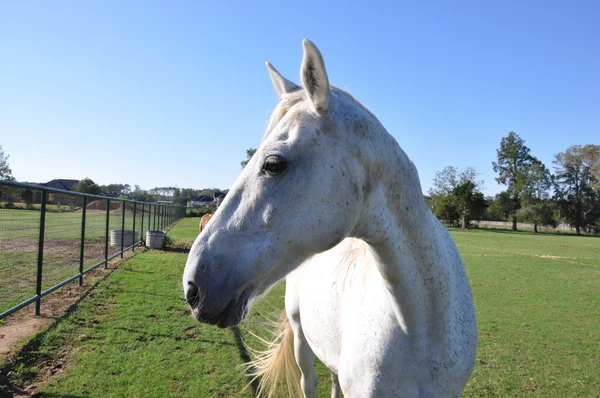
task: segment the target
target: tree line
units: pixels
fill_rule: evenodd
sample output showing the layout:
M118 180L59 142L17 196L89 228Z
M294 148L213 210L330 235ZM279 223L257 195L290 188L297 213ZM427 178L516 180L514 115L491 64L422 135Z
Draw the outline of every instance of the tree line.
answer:
M105 185L99 185L89 178L85 178L78 183L75 189L78 192L94 194L103 194L116 198L127 199L150 202L163 201L170 201L174 204L183 205L199 196L207 196L212 197L228 192L216 188L198 189L190 188L166 187L157 187L147 190L142 189L135 184L133 190L129 184L124 184L116 183Z
M554 174L541 161L531 154L531 150L525 145L525 141L514 132L510 132L507 136L502 138L497 153L497 160L492 162L493 171L497 173L496 181L505 186L505 190L492 197L485 198L481 191L483 187L483 181L477 181L475 169L469 167L461 171L450 165L437 172L432 186L426 199L433 213L441 220L449 224L468 228L470 220L512 221L512 229L517 230L517 221L534 224L534 232L538 232L538 226L555 226L560 222L568 224L579 233L584 232L596 234L600 232L600 145L574 145L559 153L555 154L553 162Z

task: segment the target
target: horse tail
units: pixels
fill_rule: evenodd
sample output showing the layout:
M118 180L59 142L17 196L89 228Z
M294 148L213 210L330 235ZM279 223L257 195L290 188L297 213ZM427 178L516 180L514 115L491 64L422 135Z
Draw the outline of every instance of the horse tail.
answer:
M257 396L271 398L276 396L277 391L285 387L289 397L302 396L300 384L300 373L295 361L293 348L294 334L284 308L278 322L273 322L274 329L271 341L262 338L253 333L250 333L266 345L266 349L262 351L247 347L253 359L245 365L249 375L252 378L250 384L259 379Z

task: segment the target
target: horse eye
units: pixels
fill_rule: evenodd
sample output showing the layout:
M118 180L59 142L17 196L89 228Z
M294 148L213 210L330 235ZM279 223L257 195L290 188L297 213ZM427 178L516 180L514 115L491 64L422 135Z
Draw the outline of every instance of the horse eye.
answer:
M262 170L271 174L278 174L284 171L287 167L287 161L279 156L270 156L266 158L266 159L263 165Z

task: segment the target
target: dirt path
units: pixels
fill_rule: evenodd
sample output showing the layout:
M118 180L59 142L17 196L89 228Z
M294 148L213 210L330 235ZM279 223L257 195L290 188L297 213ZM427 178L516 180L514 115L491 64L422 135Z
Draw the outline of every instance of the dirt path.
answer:
M29 335L51 321L51 318L31 317L30 318L22 320L18 322L12 322L9 324L0 327L0 357L4 356L10 352L11 350L19 340Z

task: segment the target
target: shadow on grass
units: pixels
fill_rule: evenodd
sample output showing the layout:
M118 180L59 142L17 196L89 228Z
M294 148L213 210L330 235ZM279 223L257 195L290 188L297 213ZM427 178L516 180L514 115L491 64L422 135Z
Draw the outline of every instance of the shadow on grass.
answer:
M239 328L237 326L230 328L234 336L239 353L242 360L246 363L250 362L251 358L249 354L243 341L242 335ZM251 386L253 390L255 396L257 396L258 390L258 380L254 379L251 383Z
M167 247L163 249L165 252L169 252L178 253L188 254L191 248L192 247Z

